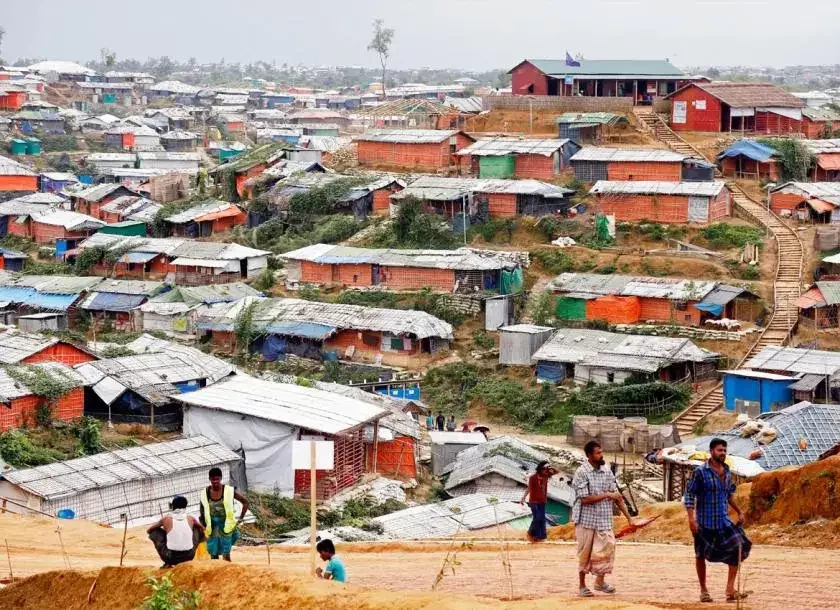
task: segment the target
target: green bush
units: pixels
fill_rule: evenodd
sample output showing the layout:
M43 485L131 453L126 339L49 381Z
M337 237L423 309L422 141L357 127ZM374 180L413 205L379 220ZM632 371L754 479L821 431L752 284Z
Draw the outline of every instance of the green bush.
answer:
M536 390L527 390L519 383L511 380L488 377L482 377L477 384L468 391L468 400L480 400L492 410L497 412L507 421L528 427L534 427L540 425L548 418L557 402L557 397L554 389L546 383Z
M172 581L170 575L166 574L160 577L152 576L147 577L147 584L152 592L143 602L139 610L198 610L200 603L200 593L196 590L188 591L176 586Z
M269 291L275 284L275 279L273 271L267 267L266 267L252 283L252 287L260 291Z
M578 270L574 260L569 254L561 250L535 250L530 252L530 257L538 261L543 268L548 272L556 274L567 272L573 272Z
M392 292L378 290L374 291L348 290L340 293L336 302L346 304L385 308L395 308L401 296Z
M741 270L741 279L746 280L760 280L760 273L759 269L757 265L745 265Z
M748 244L762 244L764 235L761 229L752 226L736 225L725 223L716 223L702 229L701 233L709 243L710 246L718 249L741 248Z
M445 222L445 218L439 215L423 213L422 202L407 198L401 202L397 216L381 230L371 237L367 244L373 247L398 248L448 249L458 246L458 241L450 226Z
M806 181L811 170L816 164L816 157L799 139L785 138L765 138L758 141L775 149L781 168L781 182L794 181Z
M473 365L460 362L456 362L433 368L425 376L423 382L423 393L425 401L433 411L441 411L447 414L461 414L465 412L467 405L467 392L478 383L480 376L478 369Z
M0 457L8 464L17 468L23 468L47 464L60 460L64 457L60 452L50 449L36 446L24 431L17 429L12 429L0 434Z
M81 455L92 455L102 451L102 422L90 416L85 416L75 421L71 427L72 432L78 439L78 453Z
M532 294L528 304L529 312L535 324L540 325L545 325L549 323L554 316L554 296L548 291L541 292Z
M489 349L495 347L495 342L493 338L484 330L479 329L472 332L472 339L475 346L480 349Z

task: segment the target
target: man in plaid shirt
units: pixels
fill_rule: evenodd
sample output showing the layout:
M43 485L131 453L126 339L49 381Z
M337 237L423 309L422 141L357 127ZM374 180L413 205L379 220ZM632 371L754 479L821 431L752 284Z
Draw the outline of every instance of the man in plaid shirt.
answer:
M575 491L575 500L572 513L572 518L576 525L577 552L579 565L579 576L580 596L585 597L593 597L593 593L586 585L586 573L596 574L595 590L607 593L615 593L615 588L605 582L605 575L612 572L615 550L615 537L613 531L613 513L614 503L618 505L629 524L633 523L622 497L618 490L614 475L605 463L601 446L597 441L591 440L583 448L588 459L576 470L572 484Z
M742 599L747 596L735 590L735 583L740 563L748 557L752 545L742 527L743 513L734 501L735 486L732 481L729 468L726 464L727 444L723 439L715 438L710 443L710 459L702 466L696 469L686 489L683 501L688 513L689 525L694 538L696 569L701 590L700 602L713 602L706 586L706 561L726 563L729 567L726 591L727 602ZM733 524L729 516L730 506L738 517L738 524Z

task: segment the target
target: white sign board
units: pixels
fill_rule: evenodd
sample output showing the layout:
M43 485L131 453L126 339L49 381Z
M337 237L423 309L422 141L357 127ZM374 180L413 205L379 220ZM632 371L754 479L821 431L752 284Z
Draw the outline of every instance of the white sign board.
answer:
M706 110L706 101L705 99L701 99L699 100L695 100L694 103L694 107L698 110Z
M309 470L311 467L310 461L311 451L311 443L315 444L316 451L315 470L334 470L334 441L293 441L293 468L296 470Z
M687 101L675 101L673 104L673 115L672 122L676 124L685 124L687 119Z

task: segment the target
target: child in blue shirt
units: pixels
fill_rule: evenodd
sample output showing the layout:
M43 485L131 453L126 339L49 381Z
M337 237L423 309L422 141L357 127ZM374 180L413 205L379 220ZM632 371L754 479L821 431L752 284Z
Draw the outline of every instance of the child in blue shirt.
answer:
M316 549L321 559L327 562L325 568L317 568L316 571L317 576L324 579L345 583L347 578L346 573L346 569L341 559L336 556L336 549L331 539L326 539L317 543Z

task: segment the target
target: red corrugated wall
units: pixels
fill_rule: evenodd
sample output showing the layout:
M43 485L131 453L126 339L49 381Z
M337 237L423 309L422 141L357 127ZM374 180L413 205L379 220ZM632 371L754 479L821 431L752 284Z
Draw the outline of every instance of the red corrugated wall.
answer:
M517 195L509 193L492 193L486 195L488 202L488 207L490 218L511 218L517 216Z
M696 86L692 85L672 96L671 128L675 131L692 131L715 132L721 131L722 121L722 110L720 100ZM674 123L674 104L679 101L686 101L686 123ZM697 109L694 103L699 100L705 100L705 109Z
M827 123L832 131L835 129L833 122L829 121L815 121L803 116L803 120L801 124L802 132L806 139L818 139L823 137Z
M807 199L801 195L797 194L780 192L770 194L770 210L777 214L783 210L788 210L792 211Z
M770 112L763 112L757 111L755 117L755 131L759 133L782 134L791 134L800 133L802 129L801 121Z
M361 141L357 143L357 151L359 164L365 166L383 166L422 170L423 169L433 171L455 165L456 161L450 153L449 138L440 143L394 143ZM471 143L471 139L459 133L456 137L455 151L459 150Z
M60 342L42 350L21 361L28 364L33 364L46 361L53 361L60 362L68 366L72 366L94 360L94 356L67 343Z
M60 226L44 224L36 222L32 222L32 236L35 242L41 244L52 243L57 239L82 239L86 237L88 233L82 232L72 232L67 230Z
M681 181L682 162L612 162L607 164L607 180L626 181Z
M624 323L635 323L640 320L641 312L641 306L639 297L628 297L614 296L610 295L586 301L586 317L590 320L604 320L613 324Z
M617 221L634 221L647 220L665 223L686 223L688 219L688 198L684 196L657 196L655 202L653 196L647 195L596 195L597 207L605 214L614 214Z
M11 400L8 407L0 407L0 431L5 431L10 429L34 424L37 407L44 401L42 397L30 395ZM53 405L52 412L55 419L67 422L82 417L84 410L84 388L75 388L63 396Z
M709 222L711 222L731 215L731 194L728 188L723 188L717 197L716 197L710 201L709 212Z
M512 73L512 94L519 94L548 95L548 77L531 63L526 61L514 69ZM529 85L533 85L533 90L528 90Z
M406 267L381 267L383 279L380 283L383 287L406 290L423 288L427 286L435 289L449 292L453 289L455 282L455 271L447 269L417 268Z
M393 441L385 442L379 442L377 449L376 472L388 476L400 475L411 478L416 478L417 474L414 449L415 441L412 437L398 436ZM374 456L373 444L371 443L366 445L367 470L373 471Z
M38 190L38 176L5 175L0 175L0 191L27 191L34 192Z
M552 156L547 157L542 155L528 154L515 155L514 162L514 176L517 178L527 178L541 180L550 180L555 177L554 168L554 162ZM561 170L562 168L562 157L561 159Z

